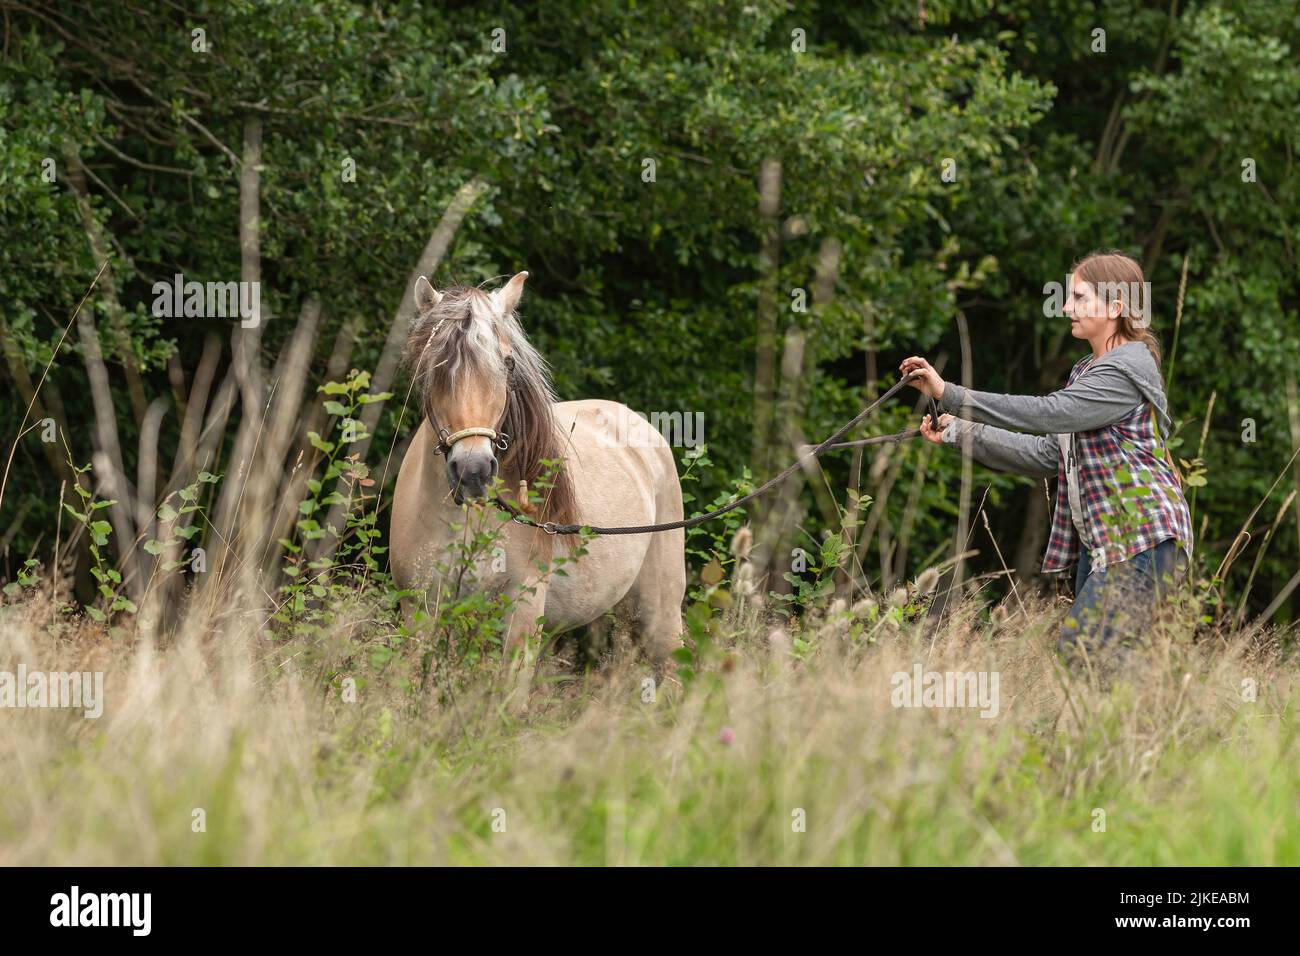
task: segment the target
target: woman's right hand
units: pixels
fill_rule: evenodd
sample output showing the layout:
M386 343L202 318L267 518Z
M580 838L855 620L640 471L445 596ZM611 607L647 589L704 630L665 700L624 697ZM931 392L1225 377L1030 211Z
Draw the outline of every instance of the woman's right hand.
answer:
M920 428L921 435L928 440L937 444L943 444L942 436L948 425L954 419L953 415L944 413L939 416L937 428L932 424L930 415L926 414L922 420Z
M900 364L900 375L907 376L913 373L919 373L909 381L910 385L937 402L942 398L945 390L945 382L939 374L927 360L919 356L910 356Z

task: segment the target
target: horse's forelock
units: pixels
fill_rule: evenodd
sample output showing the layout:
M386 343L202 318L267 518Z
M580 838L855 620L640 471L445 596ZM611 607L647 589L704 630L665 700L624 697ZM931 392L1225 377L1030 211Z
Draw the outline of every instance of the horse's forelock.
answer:
M434 396L454 394L469 375L500 375L500 348L494 329L494 316L490 302L484 294L473 288L458 286L445 291L439 303L431 309L417 316L410 330L404 356L426 412Z

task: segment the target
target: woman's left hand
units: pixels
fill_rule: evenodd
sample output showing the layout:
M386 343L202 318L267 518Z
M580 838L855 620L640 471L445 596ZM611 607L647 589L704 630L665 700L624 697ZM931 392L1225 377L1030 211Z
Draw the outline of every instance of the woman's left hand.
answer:
M900 366L900 373L905 376L911 372L918 371L922 373L911 380L909 384L930 398L937 401L942 397L945 387L945 382L934 369L928 361L918 356L913 356L904 360Z
M924 415L919 431L924 438L934 443L943 444L943 435L949 425L954 419L953 415L945 413L939 416L937 422L932 422L929 414Z

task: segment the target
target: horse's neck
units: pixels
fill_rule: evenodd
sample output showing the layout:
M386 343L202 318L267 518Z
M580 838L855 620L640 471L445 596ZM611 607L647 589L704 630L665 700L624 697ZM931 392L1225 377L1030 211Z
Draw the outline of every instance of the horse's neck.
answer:
M548 460L563 463L567 456L564 451L564 439L560 436L553 403L546 409L546 420L543 424L531 420L512 423L514 430L508 424L504 429L512 436L511 440L543 430L537 436L542 447L528 450L535 453L535 461ZM514 489L522 479L532 480L536 476L524 475L522 455L516 452L508 454L501 466L500 478Z

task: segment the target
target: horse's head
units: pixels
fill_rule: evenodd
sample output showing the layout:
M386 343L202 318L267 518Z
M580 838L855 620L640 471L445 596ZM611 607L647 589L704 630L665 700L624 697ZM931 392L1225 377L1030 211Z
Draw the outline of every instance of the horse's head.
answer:
M415 284L416 317L410 330L404 358L414 377L413 386L439 442L437 450L445 456L446 480L457 503L485 497L500 468L498 456L505 460L515 452L517 443L535 442L534 423L544 419L549 424L550 384L542 359L528 343L514 314L528 273L520 272L492 294L470 287L453 287L440 293L422 276Z

